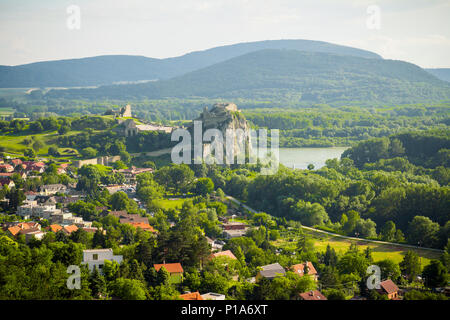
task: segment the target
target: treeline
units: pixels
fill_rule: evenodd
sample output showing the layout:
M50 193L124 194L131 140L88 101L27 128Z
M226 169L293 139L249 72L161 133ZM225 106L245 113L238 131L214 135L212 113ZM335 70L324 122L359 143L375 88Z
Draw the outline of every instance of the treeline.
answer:
M356 142L374 137L383 137L410 130L420 131L435 128L446 129L449 121L447 109L444 105L426 106L420 105L400 106L393 108L367 108L347 107L333 108L327 107L307 108L294 110L266 109L243 110L247 120L257 127L263 127L280 130L280 147L308 147L349 146Z
M357 234L362 237L404 242L440 248L446 245L450 230L449 215L450 191L448 186L442 186L429 175L423 173L419 175L407 172L366 169L361 170L355 167L352 160L345 158L340 161L336 159L326 161L326 167L316 170L293 170L285 168L281 165L277 173L273 175L264 175L254 174L259 171L258 166L246 169L209 168L202 174L210 177L216 186L221 188L227 193L247 202L249 206L281 218L298 221L309 226L321 226L338 233L354 236ZM445 173L448 181L448 169Z
M345 151L342 155L343 158L348 158L352 159L355 165L360 168L367 163L373 163L383 159L392 159L398 157L403 157L413 164L424 167L433 168L440 166L449 167L450 161L450 135L448 130L431 130L424 132L413 132L394 135L377 139L373 139L363 142Z

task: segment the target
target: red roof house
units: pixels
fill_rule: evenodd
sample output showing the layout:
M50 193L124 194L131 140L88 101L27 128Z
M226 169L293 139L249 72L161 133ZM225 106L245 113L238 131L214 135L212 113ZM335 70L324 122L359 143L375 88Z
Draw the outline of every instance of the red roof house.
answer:
M191 292L193 293L188 293L180 295L180 298L184 300L204 300L202 296L201 296L199 292Z
M307 274L309 275L316 280L318 279L318 274L316 270L311 262L307 261L307 262L299 264L293 265L291 266L291 270L295 273L300 276L303 276L305 273L305 268L309 269L308 270Z
M386 294L390 300L394 300L398 299L398 293L399 289L397 286L392 280L389 279L381 282L380 283L380 289L376 290L381 294Z
M299 295L301 300L327 300L327 299L321 292L317 290L312 290L314 291L309 291L304 293L300 293Z

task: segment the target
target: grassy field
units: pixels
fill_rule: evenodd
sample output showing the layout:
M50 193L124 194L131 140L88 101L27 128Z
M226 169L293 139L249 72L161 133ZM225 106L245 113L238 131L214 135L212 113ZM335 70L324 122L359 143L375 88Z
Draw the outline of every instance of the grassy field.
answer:
M4 116L8 116L14 113L16 111L12 108L0 108L0 117Z
M161 199L156 201L162 208L166 209L170 209L181 208L183 204L186 199L179 199L171 200L171 198L167 198L169 199Z
M53 131L36 134L28 134L23 132L16 134L10 134L0 135L0 145L5 148L5 153L8 154L20 156L23 155L24 150L31 147L31 145L27 146L23 142L25 138L33 138L42 141L44 145L37 153L38 156L45 156L50 158L54 158L49 156L48 155L48 148L52 146L57 147L56 140L59 136L58 131ZM75 149L69 148L57 148L61 152L61 156L56 158L67 159L72 159L77 157L78 153ZM73 135L78 134L82 131L71 131L66 135ZM73 150L73 153L69 152Z
M419 256L421 261L422 267L426 266L430 261L432 259L439 259L441 253L433 251L419 249L405 248L400 246L392 245L371 243L361 240L356 243L361 251L366 249L369 246L372 250L372 256L375 262L386 259L389 259L397 263L401 262L404 256L408 250L414 250ZM304 230L305 233L309 234L313 237L316 250L323 252L325 251L328 244L335 249L337 253L344 254L348 249L353 241L320 233ZM272 242L276 247L292 250L295 248L298 238L294 234L290 233L287 237L284 236L278 240Z

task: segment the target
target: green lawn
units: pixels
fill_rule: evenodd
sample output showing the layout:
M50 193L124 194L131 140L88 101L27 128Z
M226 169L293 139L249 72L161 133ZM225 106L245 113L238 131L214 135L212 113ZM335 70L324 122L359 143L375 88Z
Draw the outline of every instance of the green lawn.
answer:
M12 108L0 108L0 116L8 116L14 113L16 111Z
M48 148L51 146L57 147L56 140L59 136L58 131L52 131L36 134L18 133L13 133L0 135L0 145L6 148L4 152L12 154L23 154L24 150L31 147L31 145L28 146L23 143L24 138L30 138L35 137L35 139L41 140L45 146L37 152L38 156L44 156L48 157ZM74 149L70 148L58 148L59 151L63 151L61 157L55 157L57 158L70 159L78 156L78 152ZM78 134L82 131L71 131L66 135L73 135ZM72 154L67 151L73 150L77 152Z
M155 200L162 208L167 209L172 209L181 208L183 204L186 199L178 199L174 200L166 199Z
M375 262L386 259L389 259L397 263L401 262L404 256L408 250L414 250L419 256L421 261L422 267L426 266L430 261L432 259L439 259L441 253L433 251L418 249L406 248L392 244L393 245L370 243L363 240L357 242L358 247L361 251L366 249L369 246L372 250L372 256ZM318 251L323 252L325 251L328 244L339 253L343 254L348 250L352 241L345 239L314 232L304 231L313 236L315 243L315 247ZM280 248L291 250L295 248L298 238L293 234L289 232L289 236L281 238L276 241L272 241L272 244Z

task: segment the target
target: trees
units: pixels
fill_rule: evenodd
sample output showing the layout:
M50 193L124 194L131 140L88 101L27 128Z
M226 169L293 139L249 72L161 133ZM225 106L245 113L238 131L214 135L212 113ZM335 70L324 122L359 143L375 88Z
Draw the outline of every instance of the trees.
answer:
M102 276L95 265L93 271L90 275L89 281L90 283L89 287L91 291L91 293L94 297L99 298L103 297L107 295L107 290L106 281L103 275Z
M323 207L318 203L314 203L306 202L300 199L292 209L292 218L299 221L308 226L322 225L329 220L328 215Z
M117 170L122 169L126 169L127 167L125 163L123 161L119 160L113 163L113 168Z
M395 223L391 220L386 222L381 230L381 231L380 235L382 240L387 241L394 241L396 238L396 230Z
M118 191L113 194L110 199L109 202L112 207L113 210L125 210L129 211L137 209L137 205L135 201L129 199L127 194L126 193L122 191Z
M334 249L328 244L324 256L324 264L328 266L336 266L337 264L338 258L336 253Z
M123 150L119 153L121 161L126 165L129 165L131 161L131 157L130 155L127 151Z
M39 133L43 131L44 129L41 123L37 121L35 121L30 123L30 127L29 127L31 132L35 133Z
M379 260L376 264L379 268L380 266L381 274L381 279L390 279L394 281L395 282L401 276L401 272L399 264L398 264L393 261L389 259L385 259L380 261Z
M448 277L447 268L443 265L441 261L437 260L431 260L430 264L424 267L422 274L425 282L425 285L430 288L443 287L447 285Z
M214 189L214 185L213 181L209 178L200 178L196 181L194 191L197 195L206 196L206 195L211 193Z
M59 135L63 135L69 132L70 131L70 127L66 125L61 125L58 129L58 131Z
M44 147L44 143L40 140L35 140L33 144L32 145L32 149L36 152L37 152L42 148Z
M191 185L194 179L194 172L185 164L170 164L172 165L163 167L155 172L154 177L159 184L171 189L178 193L181 192L186 192Z
M354 230L354 232L358 233L358 236L361 236L367 238L375 238L377 234L376 233L376 224L370 219L361 219L356 222L356 224Z
M166 270L164 266L162 266L157 272L157 277L156 279L158 284L161 285L168 285L170 281L170 273Z
M341 273L348 274L354 274L363 277L365 276L368 265L369 267L369 262L362 254L358 253L351 253L349 252L340 258L337 265L338 269Z
M147 203L153 200L162 198L165 189L153 180L151 179L144 184L140 183L138 183L137 190L137 195L140 199L146 203Z
M7 194L6 196L9 200L9 209L13 212L17 211L17 207L21 206L23 202L24 202L26 198L23 190L13 187Z
M417 277L421 272L421 266L420 262L419 257L416 252L409 250L408 250L405 255L403 259L400 263L400 268L403 275L404 275L411 281L415 280Z
M416 290L411 290L406 292L404 296L404 300L448 300L448 298L443 294L436 294L431 292L427 292Z
M447 244L444 249L444 253L442 254L440 259L444 266L446 266L447 269L450 273L450 239L448 239Z
M127 300L146 300L148 294L144 284L141 281L134 279L117 278L112 284L111 287L112 294L122 299Z
M58 148L53 146L50 146L48 149L48 154L53 156L57 156L59 155Z
M353 210L351 210L347 213L346 217L347 219L346 223L344 217L341 217L344 219L344 223L342 226L343 231L348 235L353 235L353 233L356 227L357 222L361 219L359 213Z
M88 147L81 150L81 153L84 158L94 158L97 154L98 153L97 150L91 147Z
M345 294L342 290L336 289L325 289L327 290L323 290L323 294L327 297L328 300L346 300L346 296Z
M407 238L409 243L416 245L428 247L432 247L436 244L438 240L437 238L439 230L439 224L435 223L427 217L421 216L415 216L409 225Z

